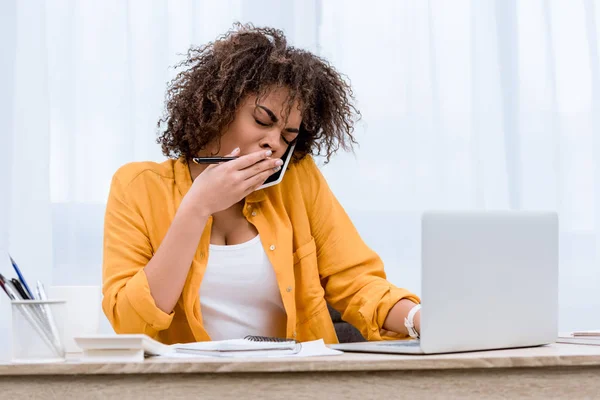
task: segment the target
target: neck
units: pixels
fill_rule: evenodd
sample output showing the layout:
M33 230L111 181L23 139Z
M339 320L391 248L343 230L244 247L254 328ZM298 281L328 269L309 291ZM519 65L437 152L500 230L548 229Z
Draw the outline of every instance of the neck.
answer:
M203 165L195 164L194 162L190 161L189 160L188 165L192 181L193 181L209 166L207 165Z

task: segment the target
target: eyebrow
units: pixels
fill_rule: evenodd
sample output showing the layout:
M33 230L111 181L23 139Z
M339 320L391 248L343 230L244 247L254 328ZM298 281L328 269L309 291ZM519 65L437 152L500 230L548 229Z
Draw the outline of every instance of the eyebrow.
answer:
M277 123L279 120L273 112L268 108L262 105L258 105L256 106L260 108L266 112L272 121L273 123ZM288 128L290 127L284 129L287 131L291 133L299 133L299 129L293 128Z

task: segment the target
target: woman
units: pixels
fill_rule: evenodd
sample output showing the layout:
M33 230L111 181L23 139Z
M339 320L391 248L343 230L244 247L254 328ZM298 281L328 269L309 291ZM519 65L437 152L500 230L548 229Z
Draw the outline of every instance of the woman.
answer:
M165 343L218 340L254 335L285 337L305 341L321 338L330 344L338 341L326 304L340 311L344 320L357 327L367 340L416 336L419 330L418 297L387 282L380 258L364 244L310 156L323 153L329 159L340 147L349 148L355 142L352 133L356 110L351 104L352 90L328 63L308 52L288 46L281 31L240 25L214 43L191 49L180 66L185 67L168 87L165 116L158 124L165 127L158 141L169 160L160 164L148 162L127 164L117 171L112 182L105 219L103 278L103 310L117 333L144 333ZM263 182L281 167L283 153L294 142L294 156L281 183L257 191ZM208 166L191 162L191 158L214 155L236 156L235 160Z

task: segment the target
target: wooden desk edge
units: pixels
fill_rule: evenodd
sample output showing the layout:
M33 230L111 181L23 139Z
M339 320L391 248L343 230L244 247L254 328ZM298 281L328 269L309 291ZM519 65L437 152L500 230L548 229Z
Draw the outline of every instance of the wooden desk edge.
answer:
M77 363L71 362L52 364L0 364L0 376L63 375L95 375L140 374L255 373L376 371L411 370L450 370L510 368L535 368L600 366L600 346L553 345L544 349L508 350L474 353L424 356L348 353L336 356L291 359L287 358L273 358L226 360L218 359L169 359L165 358L151 359L138 363Z

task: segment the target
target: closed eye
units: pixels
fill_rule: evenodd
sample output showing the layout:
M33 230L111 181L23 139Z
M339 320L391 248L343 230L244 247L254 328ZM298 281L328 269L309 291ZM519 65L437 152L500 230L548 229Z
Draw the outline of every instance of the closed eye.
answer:
M282 139L286 144L286 145L290 146L289 145L296 141L297 137L294 138L290 140L286 139L286 137L282 135Z
M286 128L286 133L281 135L282 140L288 145L289 145L294 142L297 138L298 134L298 130L296 129L290 128ZM255 117L255 122L259 125L264 127L268 127L272 126L272 123L265 123Z
M262 126L266 126L265 127L272 125L271 124L265 123L255 118L255 122L260 125Z

